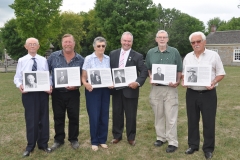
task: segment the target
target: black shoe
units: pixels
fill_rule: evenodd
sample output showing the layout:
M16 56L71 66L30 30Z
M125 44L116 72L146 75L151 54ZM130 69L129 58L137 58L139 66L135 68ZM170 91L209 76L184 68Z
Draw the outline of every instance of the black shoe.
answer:
M77 149L79 146L79 145L78 141L75 141L71 142L71 145L73 149Z
M185 152L185 154L192 154L196 151L198 151L198 149L190 148L188 148Z
M23 153L23 157L26 157L30 155L30 151L27 151L27 150Z
M168 145L168 146L166 150L167 153L171 153L176 151L178 147L172 145Z
M63 144L56 142L55 141L51 148L51 151L53 151L61 146Z
M206 160L208 160L212 158L213 156L212 152L205 152L205 156Z
M161 140L156 140L156 142L154 142L154 146L158 146L158 147L162 146L165 142L159 141Z
M44 151L44 152L48 153L52 152L52 149L50 148L39 148L39 149Z

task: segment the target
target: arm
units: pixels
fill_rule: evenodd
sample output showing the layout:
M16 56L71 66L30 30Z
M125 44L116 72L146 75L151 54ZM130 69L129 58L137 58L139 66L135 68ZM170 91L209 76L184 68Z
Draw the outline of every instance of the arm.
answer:
M207 86L205 87L209 90L212 90L218 82L220 82L224 77L224 75L218 75L218 77L217 75L211 83L211 86Z
M87 71L86 70L82 70L82 82L86 89L87 89L90 93L93 89L91 84L87 82Z

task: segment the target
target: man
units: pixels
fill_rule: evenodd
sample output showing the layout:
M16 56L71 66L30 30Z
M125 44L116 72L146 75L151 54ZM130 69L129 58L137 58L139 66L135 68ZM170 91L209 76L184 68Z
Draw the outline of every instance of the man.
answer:
M163 145L168 140L168 146L166 150L167 154L168 153L176 152L174 151L178 148L177 129L178 105L178 93L177 86L179 85L181 76L182 68L182 60L180 55L177 49L167 45L168 40L168 33L163 30L159 30L156 35L155 39L159 46L153 48L148 51L146 58L146 64L149 74L150 80L150 84L152 77L152 64L168 64L177 65L176 83L171 82L167 85L157 84L152 84L152 86L149 98L150 98L150 103L154 112L155 118L155 128L157 136L157 139L154 145L159 147Z
M95 83L96 79L96 75L94 70L92 70L90 75L91 83L93 86Z
M122 77L121 72L119 71L117 71L117 77L115 79L115 83L125 83L125 77Z
M154 74L153 79L154 80L164 80L164 74L161 73L161 69L159 66L157 69L157 73Z
M193 49L194 50L186 55L183 62L183 66L188 65L205 65L207 61L207 63L212 65L211 82L211 86L188 86L186 93L186 103L188 122L188 143L189 147L185 153L188 154L193 154L194 152L199 150L200 139L199 130L200 113L202 114L203 132L203 136L204 140L202 149L204 152L206 160L212 158L215 145L215 119L216 115L217 103L216 87L218 83L224 78L225 73L222 62L219 56L216 52L206 49L205 50L206 40L206 36L201 32L195 32L188 36ZM184 74L182 77L182 84L184 87Z
M27 84L24 86L27 88L37 88L37 84L35 83L35 79L34 75L30 74L29 74L26 79L27 80Z
M113 138L112 143L116 144L122 139L122 135L124 124L124 112L126 117L126 125L127 139L130 145L135 145L136 141L135 142L136 130L136 123L137 111L139 91L139 87L143 85L147 77L147 70L144 64L143 60L143 56L139 53L131 49L133 42L133 35L129 32L123 32L121 39L121 43L122 47L120 49L114 50L110 52L110 67L113 68L125 67L132 66L136 66L137 77L136 81L128 84L128 87L123 88L118 90L114 89L112 91L112 100L113 114L112 112L113 119L113 123L112 130Z
M39 91L33 92L24 92L23 83L23 71L48 71L47 60L43 57L37 54L37 52L40 46L38 40L35 38L28 38L25 43L25 47L28 51L28 54L18 60L18 62L15 76L14 77L14 82L19 89L22 94L22 101L24 108L25 112L26 132L27 142L27 146L23 154L23 157L29 156L34 149L37 142L38 148L48 153L52 151L49 147L48 149L49 133L49 95L51 92L51 90L46 92ZM31 75L29 75L28 78L34 83L34 77Z
M54 68L78 67L80 68L80 76L81 74L82 66L84 61L83 57L77 53L74 52L75 43L74 38L71 34L65 34L62 38L62 50L57 51L51 54L48 59L49 70L50 70L52 76L53 86L52 99L52 103L54 118L54 128L55 130L54 143L51 149L54 150L58 148L64 144L65 134L64 128L65 126L65 115L67 110L67 115L69 120L68 133L68 139L70 142L72 147L76 150L79 146L78 138L79 132L79 120L80 96L79 87L70 86L63 88L55 88L54 79Z
M190 72L191 75L188 77L188 82L197 82L197 75L196 77L194 68L192 68L188 71L186 72Z
M68 82L68 80L66 76L65 77L63 71L60 71L60 77L58 79L57 83L60 84L67 84Z

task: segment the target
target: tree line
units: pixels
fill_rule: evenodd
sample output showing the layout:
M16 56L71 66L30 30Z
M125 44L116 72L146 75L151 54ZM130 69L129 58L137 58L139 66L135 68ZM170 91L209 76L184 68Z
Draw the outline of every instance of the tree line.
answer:
M227 22L217 17L210 19L207 23L207 27L205 28L204 23L198 19L176 9L166 9L162 7L160 3L156 5L150 0L96 0L94 9L87 12L83 12L75 13L70 11L62 12L59 9L62 4L62 0L39 0L29 3L28 0L15 0L14 2L10 7L14 9L16 18L13 18L5 23L4 27L0 28L0 54L2 54L5 48L14 60L28 53L27 52L24 47L25 40L29 37L33 37L38 38L41 46L38 53L44 56L51 43L54 47L54 51L61 49L61 37L66 33L72 34L75 38L76 43L75 50L85 57L93 52L92 42L95 37L102 36L107 39L106 55L112 50L120 47L120 42L121 34L125 31L130 31L134 37L133 49L145 55L149 49L156 45L155 36L158 30L163 29L169 33L169 40L168 44L177 48L182 56L184 56L192 50L188 38L191 33L197 31L203 31L207 36L210 32L212 24L216 26L218 31L229 30L240 30L240 18L233 18Z

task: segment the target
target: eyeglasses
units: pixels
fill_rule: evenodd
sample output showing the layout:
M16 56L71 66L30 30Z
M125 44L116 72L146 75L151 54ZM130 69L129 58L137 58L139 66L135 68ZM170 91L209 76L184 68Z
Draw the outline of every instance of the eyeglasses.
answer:
M39 44L35 43L29 43L26 45L31 46L37 46Z
M167 37L158 37L156 38L163 39L169 38Z
M97 48L101 48L99 47L105 48L107 46L103 45L97 45Z
M193 46L195 43L198 44L202 42L202 40L199 40L197 41L190 42Z

